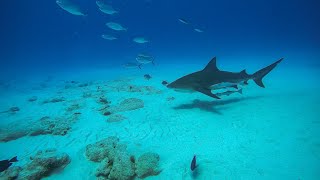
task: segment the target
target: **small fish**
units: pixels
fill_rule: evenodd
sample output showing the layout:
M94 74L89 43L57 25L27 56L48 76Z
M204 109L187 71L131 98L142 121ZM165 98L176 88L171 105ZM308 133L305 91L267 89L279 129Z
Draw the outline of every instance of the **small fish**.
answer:
M132 69L137 68L141 69L141 64L134 63L128 62L130 63L127 63L123 65L125 68Z
M8 169L13 163L13 162L17 162L18 160L17 161L17 156L13 157L12 159L8 160L4 160L0 161L0 172L2 172Z
M138 54L136 58L137 59L135 60L141 64L146 64L153 63L151 64L155 65L154 62L155 57L154 59L154 57L150 55L144 54L140 53L142 54Z
M218 96L218 97L223 96L228 96L234 93L237 93L242 94L242 89L237 90L239 91L227 91L219 93L214 94Z
M20 109L19 107L11 107L11 108L5 111L0 112L1 113L15 113L21 110Z
M197 28L193 29L197 32L201 33L205 31L202 30Z
M117 38L117 37L110 35L105 34L101 35L102 38L108 40L116 40Z
M187 25L190 23L185 20L186 19L179 18L178 21L184 24L188 24Z
M194 171L195 170L197 166L196 161L196 155L194 155L192 160L190 168L191 168L191 171Z
M133 41L140 44L148 43L150 41L143 37L136 37L132 39L134 40Z
M97 0L96 3L99 8L100 11L106 14L111 15L118 13L118 11L117 11L110 5L109 5L105 2L101 0Z
M162 81L162 85L167 86L169 83L166 81Z
M209 88L213 90L224 89L231 88L238 89L238 85L236 84L231 84L223 86L223 84L219 84L221 85L212 86Z
M145 74L144 77L146 80L150 80L152 78L149 74Z
M58 5L64 10L74 15L81 16L87 16L87 14L86 14L81 10L80 6L79 6L71 1L72 0L56 0L57 5Z
M126 31L128 30L121 25L121 24L113 22L110 22L106 23L106 26L111 29L117 31Z

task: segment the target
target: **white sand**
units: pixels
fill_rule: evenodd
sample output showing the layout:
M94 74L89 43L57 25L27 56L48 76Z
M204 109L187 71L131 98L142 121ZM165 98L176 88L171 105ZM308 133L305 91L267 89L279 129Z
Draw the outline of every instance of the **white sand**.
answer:
M319 70L315 69L310 70L306 68L300 69L292 67L288 68L282 64L267 76L264 81L266 89L259 88L251 80L249 86L244 88L244 95L235 94L222 100L215 100L198 93L188 94L176 92L168 89L161 85L162 80L172 81L184 74L201 69L202 64L172 67L168 65L152 67L146 67L142 70L104 69L56 74L52 81L46 83L49 87L41 90L32 90L31 88L39 85L42 80L29 80L22 83L9 92L2 90L0 101L0 111L5 110L13 106L21 107L21 111L14 115L0 114L1 126L14 121L37 120L44 116L61 116L67 106L75 102L82 104L81 117L66 136L58 136L46 135L34 137L26 137L5 143L0 143L0 159L6 159L17 155L20 161L13 165L23 165L29 161L29 156L39 150L47 148L56 148L69 154L73 160L61 173L52 175L46 179L95 179L94 173L97 164L86 160L84 153L86 145L97 141L112 135L118 136L122 142L127 143L129 151L136 155L150 151L158 153L161 159L160 165L163 170L160 175L146 179L280 179L317 179L320 175L319 167L320 163L320 113L319 108L320 100L318 80ZM106 123L106 117L97 112L100 106L95 99L90 98L86 100L81 97L83 92L96 92L96 85L106 85L108 80L117 78L124 79L129 77L133 79L131 84L153 86L162 90L163 94L145 95L138 93L116 92L107 92L105 96L115 104L126 98L134 97L144 99L145 105L144 109L120 113L129 119L115 123ZM61 80L74 80L84 82L91 80L95 83L87 88L63 89L64 84ZM41 101L56 96L57 92L62 96L66 97L68 101L60 103L41 105ZM190 163L194 154L198 155L198 177L193 177L190 172ZM39 101L31 103L26 100L32 96L37 96ZM149 81L144 80L143 76L147 72L154 77ZM166 98L174 96L175 100L167 102ZM253 72L255 68L247 71Z

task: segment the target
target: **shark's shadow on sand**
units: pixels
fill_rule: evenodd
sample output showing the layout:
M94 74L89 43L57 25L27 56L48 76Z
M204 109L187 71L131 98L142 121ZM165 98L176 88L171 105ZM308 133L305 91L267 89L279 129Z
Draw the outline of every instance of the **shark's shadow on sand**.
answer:
M263 98L263 96L248 96L250 97L234 98L223 100L204 101L202 100L196 99L191 102L192 103L185 104L181 104L177 106L173 107L173 109L178 110L189 109L193 109L197 108L204 111L211 112L216 114L223 115L218 109L218 107L225 107L228 105L233 104L244 101L253 100Z

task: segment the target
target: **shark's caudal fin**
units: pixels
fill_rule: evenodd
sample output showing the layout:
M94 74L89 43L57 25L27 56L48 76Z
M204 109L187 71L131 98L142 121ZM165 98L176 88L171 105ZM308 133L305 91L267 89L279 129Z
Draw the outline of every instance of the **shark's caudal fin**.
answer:
M17 161L17 156L13 157L13 158L8 161L10 162L17 162L18 160Z
M279 64L283 59L282 57L281 59L280 59L272 64L258 71L252 75L253 77L254 82L259 86L264 88L265 87L262 81L263 77L265 76Z

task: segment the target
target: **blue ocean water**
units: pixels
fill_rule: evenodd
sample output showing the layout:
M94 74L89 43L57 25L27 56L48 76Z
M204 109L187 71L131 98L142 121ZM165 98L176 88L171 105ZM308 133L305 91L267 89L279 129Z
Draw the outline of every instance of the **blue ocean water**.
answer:
M101 12L95 1L85 0L59 0L70 3L69 10L78 6L83 15L75 15L59 6L55 0L48 1L34 0L17 0L0 2L0 17L2 24L0 30L0 91L1 95L0 116L0 161L18 156L19 161L11 167L26 167L33 152L50 148L67 153L72 160L60 173L53 173L48 179L63 179L67 177L75 179L95 179L98 165L86 159L85 152L86 146L110 136L115 136L128 145L128 151L137 157L145 152L155 152L160 156L159 167L162 171L146 178L155 179L318 179L320 166L319 109L320 97L317 93L320 89L318 82L320 66L320 2L313 0L302 1L298 0L220 1L198 0L199 1L140 0L104 1L118 12L112 15ZM249 87L244 87L243 95L236 93L220 101L199 93L187 94L170 90L160 83L165 80L171 82L185 75L203 69L212 57L217 57L217 65L220 70L239 72L245 68L249 75L281 58L285 59L263 80L267 88L261 89L253 82L249 81ZM45 133L32 130L25 132L19 130L41 121L42 128L49 122L55 126L62 124L67 130L57 136L55 129ZM142 53L154 56L154 64L143 64L141 68L128 69L124 64L137 63L136 56ZM135 101L138 110L130 111L122 110L126 105L120 103L131 98L143 100L143 109L139 105L140 101ZM190 164L194 154L199 158L199 166L197 174L190 171ZM106 22L116 22L127 30L117 31L107 27ZM108 120L105 113L115 114L122 120ZM148 43L139 43L132 41L136 37L145 37ZM100 37L104 34L113 35L117 39L109 40ZM59 123L56 119L68 117L67 123ZM150 81L144 78L145 73L151 75ZM78 116L74 123L72 114ZM22 126L16 130L17 123ZM110 105L112 110L106 112ZM33 133L42 135L36 137Z

